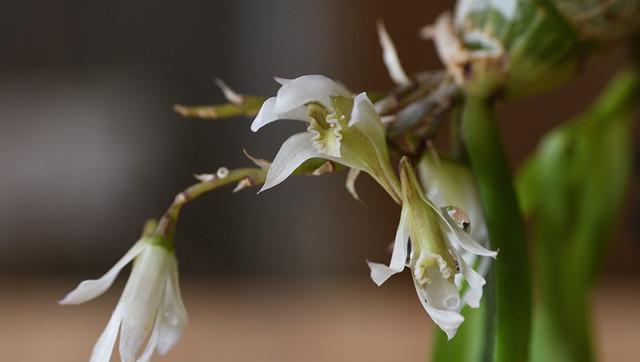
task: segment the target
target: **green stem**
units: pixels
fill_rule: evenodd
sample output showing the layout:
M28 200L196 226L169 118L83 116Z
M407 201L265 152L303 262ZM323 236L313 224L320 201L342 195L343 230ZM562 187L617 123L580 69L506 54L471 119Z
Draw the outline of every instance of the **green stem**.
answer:
M467 148L469 160L475 176L483 205L492 248L499 250L499 255L493 265L489 281L494 283L493 287L487 288L488 295L487 305L488 327L491 332L487 337L494 339L487 344L487 361L502 362L523 362L527 360L530 328L531 300L529 268L526 241L523 222L503 148L493 107L485 100L472 95L466 95L463 113L463 138Z
M228 174L222 177L212 175L211 179L194 184L178 194L157 225L156 232L165 236L173 240L173 236L180 211L185 204L207 192L232 183L240 182L244 182L246 187L255 186L264 183L267 171L260 168L242 168L228 171Z

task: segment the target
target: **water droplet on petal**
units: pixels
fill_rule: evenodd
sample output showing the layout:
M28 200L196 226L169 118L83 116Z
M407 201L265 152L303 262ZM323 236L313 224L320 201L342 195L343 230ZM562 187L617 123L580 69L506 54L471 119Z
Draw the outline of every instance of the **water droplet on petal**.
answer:
M164 318L168 323L168 324L172 326L176 326L178 323L178 319L176 315L171 313L164 313Z
M453 206L449 206L444 208L445 212L454 223L457 227L466 232L470 232L471 221L467 213L463 209Z

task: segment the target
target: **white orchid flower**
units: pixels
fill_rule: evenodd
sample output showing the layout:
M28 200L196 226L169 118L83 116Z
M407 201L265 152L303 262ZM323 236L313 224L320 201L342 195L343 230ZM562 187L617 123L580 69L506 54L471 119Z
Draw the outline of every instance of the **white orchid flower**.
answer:
M401 162L402 208L399 225L396 235L392 257L389 266L383 264L368 262L371 272L371 278L377 285L381 285L392 275L401 272L406 266L411 269L415 287L422 305L431 318L447 335L449 339L453 338L464 319L460 313L464 302L473 308L479 307L483 286L485 282L484 278L472 268L471 264L464 258L463 253L492 257L496 257L497 253L487 249L473 239L437 206L426 197L408 160L404 158ZM462 301L454 277L457 273L468 284L469 290Z
M119 350L121 360L125 362L149 361L156 350L161 356L165 354L177 343L187 323L187 315L181 296L178 280L177 262L170 244L163 236L153 235L141 239L104 275L100 279L83 281L59 303L65 305L84 303L101 295L110 287L122 269L133 260L133 265L131 273L122 295L104 331L95 345L90 360L92 362L109 362L119 334Z
M326 159L369 174L388 191L393 198L399 199L399 185L390 163L386 142L384 125L370 100L364 92L355 96L344 86L322 75L307 75L292 79L275 79L282 85L275 96L266 100L251 126L252 131L257 132L261 127L280 119L300 120L308 123L307 131L293 135L284 142L273 161L261 191L274 187L283 181L307 160L314 158Z

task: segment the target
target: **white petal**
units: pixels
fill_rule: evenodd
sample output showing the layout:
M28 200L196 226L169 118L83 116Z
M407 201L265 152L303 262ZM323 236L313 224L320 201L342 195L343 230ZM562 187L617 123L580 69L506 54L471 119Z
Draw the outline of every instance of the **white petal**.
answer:
M409 78L406 74L401 64L395 47L382 21L378 21L377 26L378 34L380 43L383 50L383 59L392 80L399 85L409 85L411 82Z
M432 305L424 289L420 287L420 285L414 282L414 285L419 298L425 310L436 324L441 329L445 332L450 341L455 335L459 326L464 322L464 317L459 312L445 309L437 308Z
M123 308L123 317L119 347L122 361L134 361L145 341L150 336L163 295L169 273L169 263L173 255L164 248L156 245L147 244L144 250L136 260L133 269L122 296L121 301Z
M164 355L176 344L183 333L187 323L188 317L182 299L179 285L177 263L173 257L170 276L167 281L167 285L165 291L165 297L160 313L159 337L157 347L159 355Z
M158 311L156 318L155 324L154 325L153 330L142 355L137 359L137 362L149 362L151 359L158 342L159 328L160 314Z
M482 256L486 256L494 258L497 256L498 252L487 249L478 242L472 238L469 234L459 228L455 225L452 225L450 221L446 219L446 223L450 231L448 239L454 242L454 247L459 247L471 253Z
M275 97L271 97L266 100L262 105L256 117L251 125L251 131L256 132L265 125L266 125L280 119L279 115L275 113L274 109L276 101Z
M288 112L294 109L302 106L312 101L316 101L321 103L327 107L331 107L330 96L338 96L351 97L351 92L347 90L344 86L322 75L305 75L285 82L279 90L276 99L275 111L278 113Z
M110 362L111 357L120 326L121 320L120 306L118 305L114 311L105 329L99 338L93 349L92 354L90 358L90 362Z
M264 191L277 185L286 179L298 167L306 160L317 157L328 158L312 147L312 134L305 132L293 135L284 142L274 159L268 171L265 182L259 193Z
M400 222L396 234L392 256L389 266L383 264L366 261L370 269L370 276L376 285L380 286L391 276L402 271L405 266L407 257L409 236L409 222L408 218L409 216L408 207L403 207L401 213Z
M461 256L457 259L460 265L461 272L463 275L469 286L469 288L465 293L463 297L464 303L468 305L473 308L478 308L483 294L483 287L486 283L485 279L481 275L475 271L469 263Z
M109 271L100 278L95 280L86 280L82 282L72 291L65 296L59 303L63 305L78 304L91 300L102 294L110 287L120 271L144 249L144 242L138 241L128 251Z
M379 157L387 157L387 153L385 134L385 129L374 106L364 91L354 98L354 104L349 122L349 126L355 126L370 139L371 142L375 147Z
M288 119L306 121L308 118L308 113L305 107L298 107L286 112L278 113L274 111L276 101L274 96L265 101L256 117L252 123L251 128L252 132L257 132L260 128L277 120L284 119Z
M406 264L408 250L409 234L409 217L410 211L408 206L402 208L399 223L394 242L394 247L389 267L397 272L399 272L403 270Z
M278 84L283 85L284 85L292 81L293 79L286 78L280 77L274 77L274 79Z

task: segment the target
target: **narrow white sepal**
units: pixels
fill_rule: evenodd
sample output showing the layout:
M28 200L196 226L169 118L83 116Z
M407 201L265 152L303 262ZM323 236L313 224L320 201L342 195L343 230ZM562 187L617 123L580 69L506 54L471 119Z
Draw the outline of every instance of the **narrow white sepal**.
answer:
M389 266L379 263L367 261L367 263L370 269L370 276L376 285L380 286L390 277L395 274L400 272L404 269L407 257L409 237L409 228L408 221L409 213L407 207L403 207L401 213L399 225L396 233L391 260Z
M378 21L377 28L380 44L383 50L383 60L386 66L390 76L394 83L401 85L408 85L412 83L406 74L401 64L395 47L392 40L387 31L382 21Z
M406 264L410 230L409 221L410 215L409 206L402 206L399 224L395 235L394 246L392 256L389 266L392 270L399 272L403 270Z
M463 274L465 279L469 286L469 289L465 293L463 297L464 303L468 304L471 308L478 308L483 294L483 287L486 283L485 279L478 273L474 270L470 264L465 261L461 255L458 260L460 264L461 270Z
M151 334L155 321L156 314L161 303L168 276L169 259L174 255L163 247L148 244L137 259L120 301L124 310L121 328L119 347L121 359L125 361L134 361L145 341Z
M145 245L143 241L138 241L128 251L111 269L100 278L95 280L86 280L82 282L72 291L66 295L63 299L59 301L59 304L66 305L79 304L93 299L104 293L112 284L121 270L143 250Z
M348 191L353 198L358 201L362 202L357 192L355 184L359 175L360 175L361 171L362 170L351 168L350 168L348 173L347 176L345 186Z
M387 279L398 272L398 271L392 269L388 266L384 264L375 262L367 261L367 264L370 269L370 277L377 286L381 286Z
M111 358L120 327L121 321L121 311L120 305L117 305L105 329L94 346L90 360L90 362L109 362Z
M282 182L290 175L304 162L309 159L317 157L322 158L328 158L313 147L312 142L312 135L307 132L292 135L284 142L275 157L267 173L265 182L258 193L262 192L277 185Z
M480 243L475 240L467 233L451 223L447 218L445 222L446 222L451 232L449 234L449 240L453 240L457 245L455 245L469 252L477 255L490 257L495 259L498 253L497 251L490 250L481 245Z

